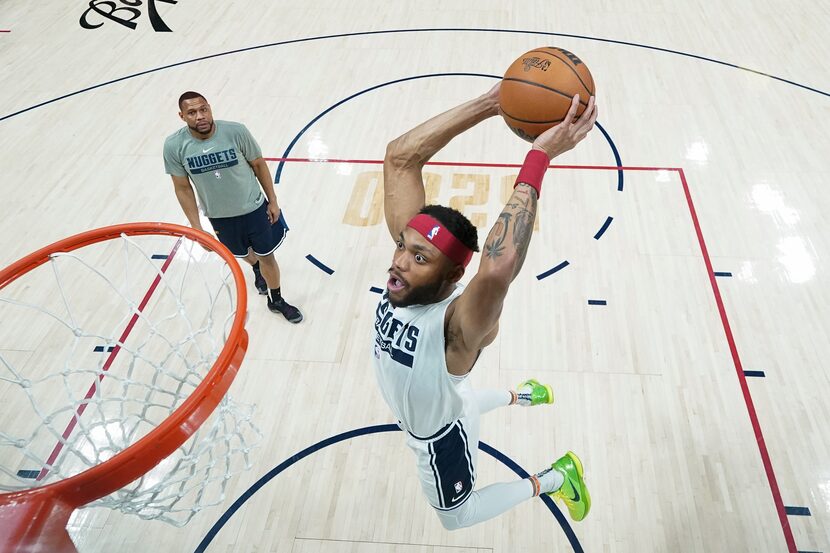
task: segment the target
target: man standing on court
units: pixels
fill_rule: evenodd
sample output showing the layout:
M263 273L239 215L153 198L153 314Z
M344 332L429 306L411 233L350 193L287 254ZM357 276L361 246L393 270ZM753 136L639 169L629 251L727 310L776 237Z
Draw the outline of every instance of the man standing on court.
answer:
M545 492L564 502L572 519L581 520L588 514L591 504L581 461L572 451L530 478L476 488L476 477L480 415L503 405L533 406L554 403L552 388L531 379L520 384L516 390L473 390L467 378L483 349L495 340L507 289L522 267L529 246L544 174L552 158L575 147L593 127L597 114L592 96L581 118L575 118L580 99L576 95L563 122L540 135L528 153L511 196L486 239L478 271L466 287L459 284L474 251L478 251L476 228L461 212L442 206L426 206L422 172L425 163L454 137L499 112L498 85L488 93L429 120L388 144L384 165L385 220L396 246L386 288L376 309L374 355L375 372L383 396L406 435L407 443L414 453L422 490L445 528L452 530L476 524L499 515L523 501ZM533 348L540 344L514 343L504 347Z
M280 312L289 322L298 323L304 319L299 310L285 301L281 295L280 272L274 253L284 240L288 229L279 207L269 169L258 144L244 124L213 119L211 108L204 96L190 90L179 97L179 117L187 124L165 140L163 153L166 173L171 175L178 200L190 224L194 229L203 230L191 181L195 186L202 209L209 219L218 239L238 258L244 259L253 266L256 287L260 294L268 296L267 305L272 312Z

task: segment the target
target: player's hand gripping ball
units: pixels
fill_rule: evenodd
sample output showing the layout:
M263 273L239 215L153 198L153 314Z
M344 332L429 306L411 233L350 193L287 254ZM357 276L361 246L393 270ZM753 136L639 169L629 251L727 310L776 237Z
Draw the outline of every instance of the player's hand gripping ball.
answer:
M527 52L514 61L507 70L502 80L499 95L499 103L502 116L507 124L515 134L531 143L543 132L559 123L565 118L573 98L577 93L580 97L580 105L577 112L577 118L586 109L590 97L595 95L595 85L591 74L584 62L569 51L554 47L542 47Z

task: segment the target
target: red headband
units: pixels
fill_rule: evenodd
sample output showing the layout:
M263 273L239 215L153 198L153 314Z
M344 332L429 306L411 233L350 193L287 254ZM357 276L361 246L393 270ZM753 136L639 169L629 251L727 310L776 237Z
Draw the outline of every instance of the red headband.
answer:
M466 246L436 219L426 214L418 214L410 220L407 226L413 229L423 236L433 245L437 248L452 261L466 267L471 259L473 251Z

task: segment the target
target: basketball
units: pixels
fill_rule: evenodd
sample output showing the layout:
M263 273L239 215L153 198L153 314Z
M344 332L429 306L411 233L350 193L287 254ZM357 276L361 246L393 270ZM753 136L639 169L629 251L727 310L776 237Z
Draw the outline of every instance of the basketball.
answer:
M595 85L591 74L584 62L571 52L558 47L540 47L525 53L513 62L506 71L501 84L499 99L503 118L512 131L521 138L530 142L543 132L562 121L567 113L574 95L579 94L580 100L577 116L581 115L587 106L589 97L595 95Z

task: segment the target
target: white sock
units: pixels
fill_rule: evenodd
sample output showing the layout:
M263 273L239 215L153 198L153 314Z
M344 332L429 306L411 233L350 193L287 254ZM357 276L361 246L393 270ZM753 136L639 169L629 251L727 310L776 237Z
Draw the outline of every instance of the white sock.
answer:
M511 398L511 404L522 406L531 406L532 398L532 385L525 385L519 387L515 392L510 390Z
M564 475L557 470L550 467L532 476L529 479L534 487L534 495L539 495L542 493L550 493L558 490L564 482Z

